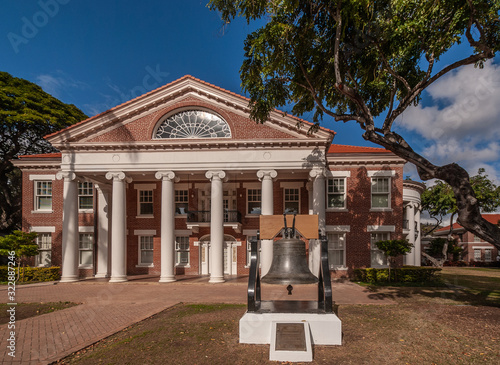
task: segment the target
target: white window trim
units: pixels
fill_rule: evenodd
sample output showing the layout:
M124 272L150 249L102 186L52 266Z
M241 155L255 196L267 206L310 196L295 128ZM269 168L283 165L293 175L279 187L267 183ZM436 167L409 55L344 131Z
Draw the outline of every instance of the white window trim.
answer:
M45 180L52 180L52 181L56 180L56 177L54 173L54 175L50 174L51 175L30 175L29 178L30 181Z
M55 233L56 229L55 230L55 226L34 226L30 227L30 232L45 233Z
M325 176L326 174L326 178L347 178L351 177L351 171L326 171Z
M388 233L389 235L389 239L391 239L391 233L395 232L394 230L390 230L395 227L393 226L368 226L366 231L370 232L370 267L373 268L387 268L389 267L389 263L386 265L372 265L371 258L372 251L376 251L375 250L372 249L372 242L371 233ZM369 227L374 227L375 229L370 231ZM390 229L384 229L381 227L387 227ZM377 251L381 251L382 250L377 250Z
M134 230L134 235L139 236L156 236L156 230Z
M80 252L83 251L91 251L92 253L92 261L93 263L95 257L94 246L94 239L95 241L94 231L93 227L89 226L79 226L79 237L81 235L80 234L91 233L92 235L92 249L90 250L85 250L81 249L78 244L78 262L80 262ZM79 264L78 267L80 269L89 269L93 268L93 264L89 264L83 265L85 264ZM78 239L80 242L80 237Z
M285 189L297 189L298 191L298 210L296 214L300 214L301 212L301 189L297 187L284 187L283 190L283 212L285 212L286 203L285 194ZM262 191L261 193L261 206L262 204ZM294 200L293 202L295 202Z
M187 191L187 194L188 200L186 203L189 208L189 201L190 197L189 194L189 190L187 187L187 183L182 185L186 185L186 187L185 189L177 186L177 185L175 186L174 195L174 208L177 212L177 210L175 207L176 203L177 204L175 191ZM182 213L177 214L176 212L174 213L175 217L182 218L186 218L187 216L187 210L185 213L181 214Z
M93 208L91 209L87 208L81 209L80 206L80 197L83 196L91 196L89 195L80 195L78 191L78 212L81 213L91 213L95 210ZM82 181L78 182L77 188L79 191L80 185L81 184L86 182L92 184L92 198L94 199L94 193L95 187L93 183L88 181ZM93 202L93 207L94 205L94 201Z
M186 268L190 268L191 258L191 257L190 236L180 236L176 235L175 238L175 248L174 246L175 254L175 261L177 261L177 252L188 252L188 262L187 264L175 263L175 267ZM180 237L187 237L188 239L188 250L177 250L177 239Z
M134 234L135 236L137 231L138 232L137 236L138 244L138 263L135 267L154 267L154 262L153 263L142 263L141 260L141 237L153 237L153 258L154 256L154 234L150 234L151 231L157 232L154 230L136 230L135 229Z
M330 230L326 230L327 235L329 233L343 235L344 243L343 255L343 259L344 265L341 265L341 266L329 264L329 269L332 270L344 271L348 270L346 263L347 240L347 232L350 232L350 226L330 226L331 227L339 227L339 229ZM344 228L347 227L348 230L342 230L342 228ZM327 251L330 251L329 247Z
M325 227L325 231L328 233L349 233L350 231L350 225L328 225Z
M38 233L49 234L50 240L50 249L41 249L37 242L36 241L39 250L39 254L35 256L35 259L36 267L48 267L52 266L52 233L54 232L36 232ZM41 253L43 252L49 252L50 256L50 262L49 266L44 265L46 264L41 264L40 261ZM38 237L37 235L37 241L38 239L39 235Z
M36 178L31 178L34 175L30 175L30 179L33 183L33 209L30 213L53 213L53 206L54 202L53 197L54 197L53 190L54 186L53 185L53 181L55 180L55 175L40 175L36 175ZM42 182L44 181L49 181L52 183L51 188L51 209L38 209L37 206L37 184L38 182ZM48 177L50 177L46 179L38 178L39 177L43 177L41 176ZM54 180L49 178L53 176L54 176Z
M136 188L137 194L137 213L136 218L154 218L154 214L141 214L140 211L140 206L141 202L140 201L140 197L141 191L150 191L152 192L152 196L153 212L154 210L155 193L154 189L148 188L144 188L140 187L142 188ZM148 185L144 184L141 185L146 187L151 185L153 184Z
M78 232L81 233L93 233L94 231L94 226L79 226L78 228Z
M396 173L396 171L394 170L379 170L375 171L367 171L367 173L368 177L372 178L373 177L395 177Z
M247 188L246 191L246 196L245 217L250 217L248 218L254 217L258 217L261 215L262 209L262 190L260 185L260 183L258 188ZM260 190L260 206L261 212L259 213L249 213L249 190Z
M491 262L495 261L493 259L493 248L487 247L485 249L484 247L485 253L485 262ZM486 252L489 251L490 253L490 259L486 259Z
M347 178L348 176L328 176L325 183L326 184L325 189L326 197L326 211L329 212L346 212L348 211L347 204ZM329 181L334 179L344 179L344 207L341 208L337 207L328 207L328 181ZM350 177L350 173L349 172L349 177Z
M370 176L370 206L371 204L370 211L373 212L377 212L392 211L391 198L392 200L392 184L393 182L392 177L393 175L380 174L376 174L378 175ZM373 178L387 178L388 180L388 206L386 207L374 207L372 206L373 202L373 182L372 184ZM384 172L386 171L380 171L380 173Z
M375 225L371 225L367 226L367 232L378 232L382 233L385 232L390 233L394 233L395 231L395 226L393 225L379 225L381 226Z

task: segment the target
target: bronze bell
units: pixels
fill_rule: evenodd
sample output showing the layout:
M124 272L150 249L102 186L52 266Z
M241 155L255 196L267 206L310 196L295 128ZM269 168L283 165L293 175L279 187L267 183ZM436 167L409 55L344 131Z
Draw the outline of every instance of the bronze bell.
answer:
M310 284L318 282L318 278L312 274L308 267L305 246L305 242L297 238L283 238L273 243L273 260L269 271L266 275L262 277L262 282L270 284Z

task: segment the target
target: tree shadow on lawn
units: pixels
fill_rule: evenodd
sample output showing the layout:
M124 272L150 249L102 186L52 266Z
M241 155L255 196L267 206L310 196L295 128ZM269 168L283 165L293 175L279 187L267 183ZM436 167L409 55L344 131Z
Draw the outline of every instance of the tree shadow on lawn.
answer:
M389 286L371 285L365 288L364 292L368 293L368 298L376 300L380 300L391 299L397 302L412 300L427 300L458 305L488 306L495 307L500 307L500 290L490 289L489 290L481 289L473 289L461 286L454 285L444 281L438 286L421 286L417 287L401 286Z

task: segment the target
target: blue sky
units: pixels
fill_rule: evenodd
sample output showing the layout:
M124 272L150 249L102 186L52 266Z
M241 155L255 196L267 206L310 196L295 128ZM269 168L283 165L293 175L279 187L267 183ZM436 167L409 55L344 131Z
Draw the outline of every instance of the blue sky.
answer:
M207 10L205 0L162 1L152 0L138 1L120 0L58 0L22 1L0 0L0 70L36 83L64 102L74 104L90 117L139 95L188 74L231 91L241 94L239 71L243 58L243 42L247 34L263 23L248 24L240 18L224 29L218 13ZM484 167L495 182L500 183L500 77L500 62L490 62L483 71L471 67L455 72L436 84L425 93L422 104L408 111L398 123L398 131L411 142L414 149L438 164L458 162L474 175L479 167ZM362 139L359 127L354 123L334 123L326 120L323 125L336 131L335 143L353 145L374 146ZM446 64L465 51L465 47L459 47L441 60L441 64ZM415 171L409 166L406 173L417 179ZM303 119L311 119L312 115L303 115Z

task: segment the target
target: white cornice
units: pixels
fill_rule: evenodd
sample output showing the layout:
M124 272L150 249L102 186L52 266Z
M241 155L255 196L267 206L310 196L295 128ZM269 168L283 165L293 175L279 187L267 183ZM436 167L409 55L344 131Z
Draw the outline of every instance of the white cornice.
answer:
M294 149L301 148L318 148L322 150L327 147L328 141L320 139L309 140L307 139L273 139L251 140L241 140L229 139L225 140L215 139L180 139L174 140L171 139L167 140L155 140L140 142L128 142L124 143L108 142L103 142L71 143L58 146L62 152L75 151L95 152L110 151L151 151L194 150L198 151L207 150L219 150L226 149L230 150L275 148L282 149L290 148Z

